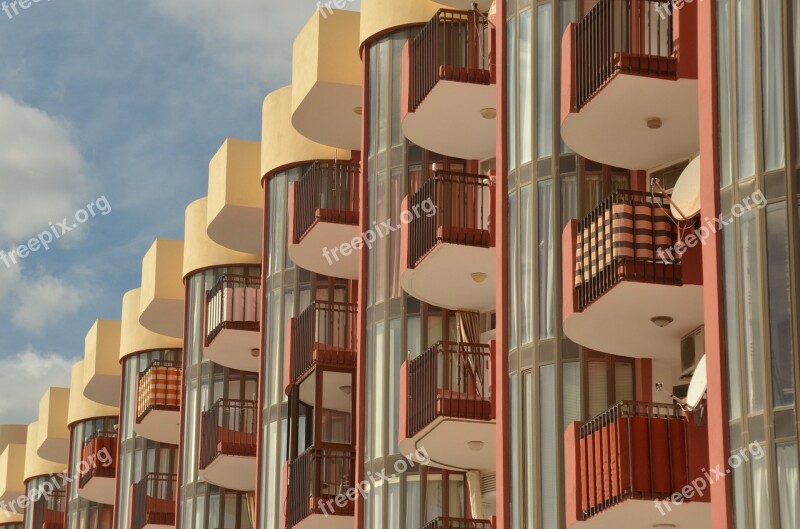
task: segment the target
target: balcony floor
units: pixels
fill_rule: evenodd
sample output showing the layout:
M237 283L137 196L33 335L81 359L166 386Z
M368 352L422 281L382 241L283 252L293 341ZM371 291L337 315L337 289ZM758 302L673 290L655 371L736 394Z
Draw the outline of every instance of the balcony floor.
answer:
M254 356L250 353L254 349L260 349L260 335L259 331L223 328L208 346L204 348L204 356L213 362L229 368L252 372L258 372L260 368L260 360L259 355Z
M333 277L349 279L358 279L359 251L354 249L348 256L344 256L340 251L332 252L344 243L350 244L352 239L360 236L360 229L356 225L325 222L316 222L299 243L291 243L288 248L289 257L299 266L310 271ZM322 252L328 248L329 258Z
M143 529L174 529L175 525L153 524L148 524L144 525Z
M569 529L605 529L609 528L622 529L637 529L655 527L659 527L659 524L668 524L663 527L673 527L677 529L711 529L711 508L709 503L693 502L678 505L668 504L672 511L670 512L662 505L665 515L661 513L652 500L640 500L628 499L592 517L585 521L573 523Z
M176 410L169 410L153 409L147 413L140 423L134 424L134 431L140 436L157 442L171 444L179 444L180 438L180 412Z
M240 491L255 491L257 470L256 457L249 457L225 455L223 454L216 457L206 468L199 471L200 478L209 483L228 489Z
M94 477L88 481L84 487L78 489L78 496L92 502L108 505L114 505L116 497L116 478Z
M337 515L333 514L326 516L322 514L312 514L293 526L292 529L351 529L354 525L354 516ZM337 508L334 502L333 509Z
M666 360L673 363L680 361L680 339L703 323L703 287L699 285L674 286L622 280L581 312L575 312L564 318L564 332L573 342L597 351L628 357ZM649 321L656 316L669 316L675 320L667 326L662 328Z
M470 470L493 471L496 466L496 452L495 447L496 425L494 421L481 421L443 417L439 417L421 431L411 438L400 440L399 447L402 454L409 454L424 448L431 458L431 465L438 467L460 470ZM480 441L485 444L480 451L472 451L466 443L470 441Z

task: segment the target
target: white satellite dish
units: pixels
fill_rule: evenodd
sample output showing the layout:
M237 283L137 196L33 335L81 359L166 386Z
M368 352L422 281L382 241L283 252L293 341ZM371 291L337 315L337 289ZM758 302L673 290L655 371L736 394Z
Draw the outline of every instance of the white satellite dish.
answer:
M699 214L701 207L700 194L701 172L701 164L700 155L691 161L680 175L673 189L670 206L671 212L674 218L678 220L687 220Z
M686 401L686 405L689 410L693 411L700 408L707 389L707 380L706 357L705 354L697 364L689 386Z

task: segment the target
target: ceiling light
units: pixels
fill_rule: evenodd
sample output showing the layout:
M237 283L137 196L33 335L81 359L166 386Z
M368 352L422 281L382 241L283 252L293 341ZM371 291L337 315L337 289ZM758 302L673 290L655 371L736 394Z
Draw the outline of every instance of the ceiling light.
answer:
M353 108L353 113L360 116L363 112L363 108L361 106L357 106Z
M490 107L488 108L484 108L480 110L480 113L483 118L488 120L489 119L495 119L497 113L496 108L492 108Z
M481 283L485 281L487 278L487 274L482 272L474 272L470 274L470 275L473 281L477 283Z
M343 385L345 386L340 386L340 388L339 389L348 396L352 394L352 386L348 385Z
M470 450L475 452L480 451L484 448L484 442L480 441L469 441L468 440L467 445Z
M652 117L654 118L650 118L646 119L646 123L648 128L651 129L656 130L661 128L663 124L661 119L657 117Z
M666 316L655 316L649 320L657 326L662 328L667 326L673 322L673 318Z
M258 357L260 353L260 352L259 348L252 348L250 351L251 356L254 357Z

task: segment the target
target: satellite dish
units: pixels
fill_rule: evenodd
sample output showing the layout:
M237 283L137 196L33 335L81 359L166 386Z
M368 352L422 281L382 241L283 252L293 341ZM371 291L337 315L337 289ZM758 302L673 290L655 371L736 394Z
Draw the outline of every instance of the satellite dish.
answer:
M699 408L706 392L707 386L706 356L704 355L700 360L696 367L690 383L687 395L686 404L687 407L691 412Z
M673 189L670 206L671 212L674 218L678 220L687 220L699 214L701 209L700 194L701 170L700 155L692 160L680 175Z

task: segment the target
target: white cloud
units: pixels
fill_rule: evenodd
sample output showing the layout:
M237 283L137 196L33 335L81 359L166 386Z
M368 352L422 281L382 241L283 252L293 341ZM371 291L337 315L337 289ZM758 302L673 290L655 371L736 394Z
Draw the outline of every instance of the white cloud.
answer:
M71 369L77 358L69 358L56 353L40 353L29 345L12 357L0 359L0 386L3 390L3 397L0 401L0 424L29 423L37 419L39 401L49 387L56 386L68 387L70 383Z
M69 125L61 120L51 117L41 110L27 106L0 92L0 151L0 217L0 245L21 244L34 234L47 230L49 221L56 222L67 216L72 216L90 193L90 184L87 174L87 166L79 150L72 140Z
M48 274L42 274L32 277L26 277L21 281L16 282L12 289L12 296L13 302L8 307L11 311L13 324L19 328L29 332L38 333L70 316L74 315L82 308L88 305L95 298L93 290L82 280L69 282Z

